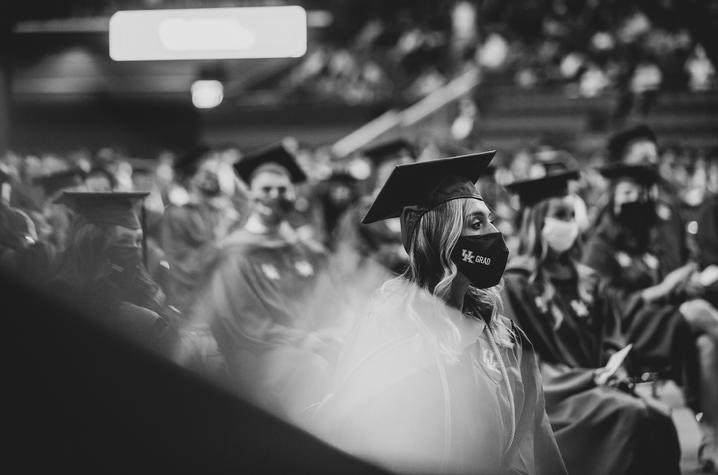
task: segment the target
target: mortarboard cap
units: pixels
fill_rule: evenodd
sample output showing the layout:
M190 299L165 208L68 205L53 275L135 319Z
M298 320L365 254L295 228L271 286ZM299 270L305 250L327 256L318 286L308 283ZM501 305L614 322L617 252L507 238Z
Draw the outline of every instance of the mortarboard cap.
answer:
M74 187L80 185L87 174L84 170L78 167L72 168L43 175L36 177L33 181L33 183L41 186L47 196L53 195L62 189Z
M645 186L650 186L661 180L656 165L632 164L617 163L604 166L597 169L604 177L610 180L617 180L623 178L627 178Z
M539 178L517 181L505 186L509 191L518 195L522 206L531 206L549 198L566 196L569 192L568 187L568 182L579 178L578 170L566 170L548 174Z
M397 165L381 189L362 222L366 224L385 219L401 217L403 247L408 248L408 240L420 218L424 213L447 201L460 198L473 198L482 199L475 185L478 179L486 170L496 151L485 152L420 162Z
M300 166L295 156L283 143L279 143L248 154L233 164L235 170L238 175L245 183L249 184L255 172L266 165L277 165L287 172L290 178L293 183L299 183L304 181L308 178Z
M55 201L67 206L93 223L98 224L120 225L132 229L141 229L141 225L134 205L150 194L146 192L70 192L66 191Z
M607 147L610 161L615 162L621 161L627 146L631 142L638 139L646 139L655 143L657 142L657 138L654 132L648 125L641 124L620 131L612 135L609 139Z
M417 155L414 145L406 139L400 138L389 141L383 142L363 150L361 153L367 157L376 165L388 160L397 158L402 155L407 155L416 160Z

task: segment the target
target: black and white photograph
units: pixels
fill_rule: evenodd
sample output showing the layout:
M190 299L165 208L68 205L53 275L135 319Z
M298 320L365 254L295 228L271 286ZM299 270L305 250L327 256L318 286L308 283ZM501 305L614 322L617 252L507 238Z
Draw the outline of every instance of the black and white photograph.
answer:
M175 474L718 475L718 0L3 0L0 6L0 291L6 353L3 472L10 474Z

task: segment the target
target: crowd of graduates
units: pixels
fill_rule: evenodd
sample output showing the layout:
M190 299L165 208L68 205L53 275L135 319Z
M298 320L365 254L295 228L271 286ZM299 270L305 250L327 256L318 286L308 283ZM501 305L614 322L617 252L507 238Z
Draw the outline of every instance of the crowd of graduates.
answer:
M364 148L349 157L328 157L287 140L249 153L234 146L201 144L179 155L140 160L103 150L93 156L9 155L0 164L0 264L2 271L87 307L98 320L147 348L235 390L259 406L294 421L323 395L327 367L335 365L350 330L379 285L406 270L408 263L405 222L396 217L361 224L395 168L457 154L397 138ZM634 393L636 383L672 379L683 389L686 402L696 415L703 435L699 456L705 470L718 468L718 309L718 155L714 149L688 152L679 146L664 147L649 127L638 125L609 136L604 151L588 160L546 143L498 157L478 179L477 188L491 211L491 223L505 237L510 257L500 287L506 316L526 334L540 363L546 411L568 473L677 473L681 449L667 409Z

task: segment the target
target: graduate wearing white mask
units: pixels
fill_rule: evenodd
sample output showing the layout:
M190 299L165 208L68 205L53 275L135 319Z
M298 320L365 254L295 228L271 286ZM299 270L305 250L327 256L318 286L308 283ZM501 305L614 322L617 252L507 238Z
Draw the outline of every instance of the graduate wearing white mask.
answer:
M634 393L625 366L630 362L631 348L624 339L621 329L622 308L619 301L594 270L579 263L579 226L568 182L579 178L577 170L569 170L511 184L506 187L519 196L521 207L518 254L509 262L504 278L503 300L506 314L525 331L534 346L541 368L547 413L569 473L592 474L679 473L680 450L675 429L668 414L653 407Z

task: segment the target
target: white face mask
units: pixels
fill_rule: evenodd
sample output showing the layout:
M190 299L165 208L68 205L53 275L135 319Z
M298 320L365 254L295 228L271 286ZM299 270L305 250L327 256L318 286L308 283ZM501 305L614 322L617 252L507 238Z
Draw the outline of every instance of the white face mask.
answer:
M542 236L551 249L558 253L563 253L572 247L579 234L579 228L576 220L566 221L560 220L555 218L547 217L542 232Z

